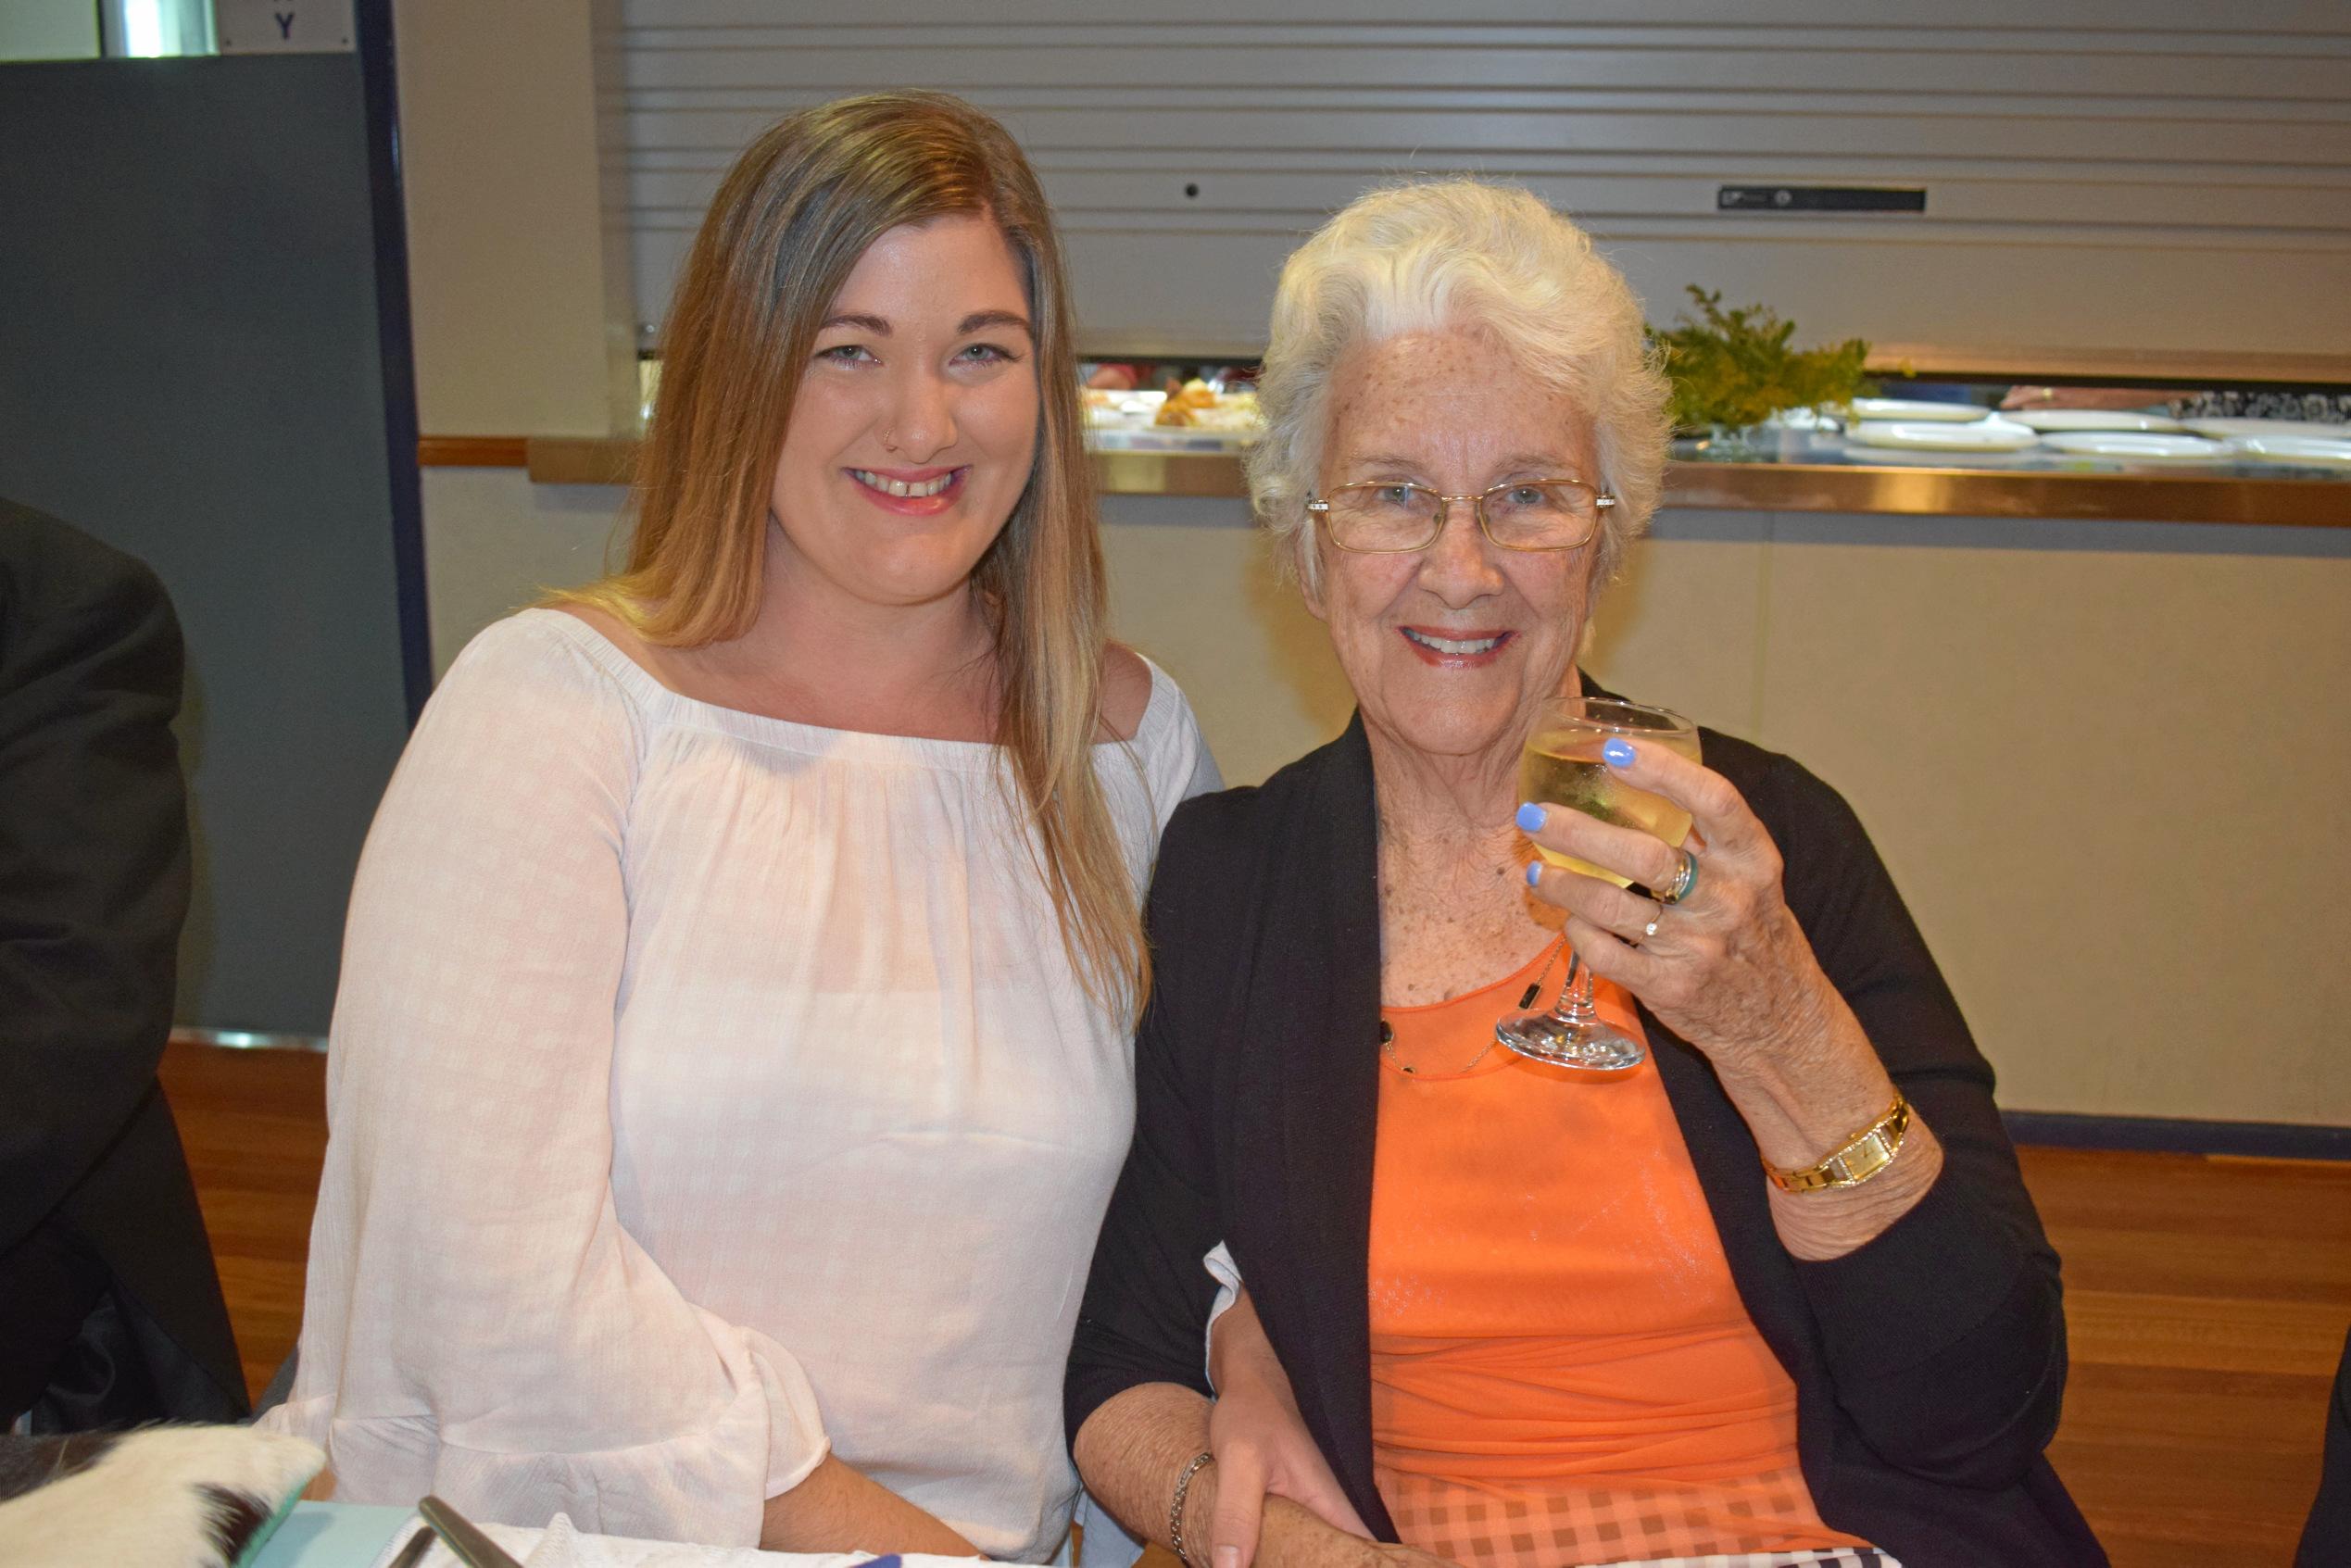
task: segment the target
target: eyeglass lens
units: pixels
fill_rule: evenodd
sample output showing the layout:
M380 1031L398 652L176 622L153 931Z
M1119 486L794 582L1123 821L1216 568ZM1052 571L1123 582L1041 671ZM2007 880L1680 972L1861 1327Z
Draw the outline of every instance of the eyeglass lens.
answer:
M1327 517L1335 542L1341 547L1367 551L1402 551L1426 547L1440 533L1447 503L1440 492L1418 484L1370 484L1339 485L1329 494ZM1555 481L1501 485L1474 498L1487 534L1498 545L1512 548L1552 549L1575 547L1590 537L1599 516L1595 492L1584 484Z

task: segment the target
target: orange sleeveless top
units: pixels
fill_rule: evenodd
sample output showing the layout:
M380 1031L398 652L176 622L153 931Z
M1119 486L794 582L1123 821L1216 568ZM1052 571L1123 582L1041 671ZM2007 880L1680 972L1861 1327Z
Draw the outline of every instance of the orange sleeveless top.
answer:
M1797 1461L1794 1386L1745 1313L1674 1115L1653 1064L1613 1075L1577 1074L1483 1047L1535 974L1541 960L1514 976L1443 1004L1383 1010L1394 1041L1382 1051L1369 1267L1373 1433L1377 1482L1403 1541L1451 1561L1509 1568L1867 1545L1821 1524ZM1641 1034L1628 997L1602 982L1598 1006L1618 1029Z

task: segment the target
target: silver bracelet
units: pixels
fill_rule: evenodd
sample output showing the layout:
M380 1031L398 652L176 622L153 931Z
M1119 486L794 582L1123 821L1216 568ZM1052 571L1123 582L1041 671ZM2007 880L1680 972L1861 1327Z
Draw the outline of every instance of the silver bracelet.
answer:
M1191 1459L1181 1471L1175 1486L1169 1512L1169 1546L1185 1568L1193 1568L1186 1550L1182 1524L1188 1489L1197 1473L1214 1458L1211 1451L1202 1451Z

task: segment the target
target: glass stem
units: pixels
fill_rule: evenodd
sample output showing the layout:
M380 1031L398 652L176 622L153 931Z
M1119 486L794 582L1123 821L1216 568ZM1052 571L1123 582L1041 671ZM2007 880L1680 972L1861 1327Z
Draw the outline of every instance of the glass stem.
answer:
M1571 956L1570 973L1563 985L1552 1017L1560 1022L1579 1027L1596 1022L1597 1014L1593 1000L1593 976L1589 968Z

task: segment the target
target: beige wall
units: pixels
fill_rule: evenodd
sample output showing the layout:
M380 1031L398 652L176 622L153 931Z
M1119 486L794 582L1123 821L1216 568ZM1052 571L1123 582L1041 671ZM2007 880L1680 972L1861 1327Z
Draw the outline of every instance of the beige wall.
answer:
M1795 755L1844 792L1874 835L1996 1068L2006 1105L2034 1110L2351 1123L2351 1053L2339 1045L2351 995L2338 951L2351 918L2351 531L1728 513L1670 514L1601 612L1590 664L1615 686ZM1251 783L1338 732L1352 706L1322 630L1274 575L1237 502L1114 497L1106 502L1115 628L1184 684L1229 782ZM536 486L510 470L449 470L428 474L427 512L437 662L444 667L471 632L547 585L591 576L618 524L618 490Z
M570 0L398 0L394 11L419 427L427 435L601 434L631 427L636 404L633 314L624 235L607 235L600 193L598 105L594 61L606 6Z
M2121 1113L2351 1123L2351 1055L2340 1044L2351 992L2340 957L2351 909L2351 553L2332 529L2320 534L2133 525L1951 523L1918 529L1839 519L1780 517L1765 564L1765 619L1755 646L1763 741L1801 757L1845 791L1872 830L2004 1076L2010 1104Z

